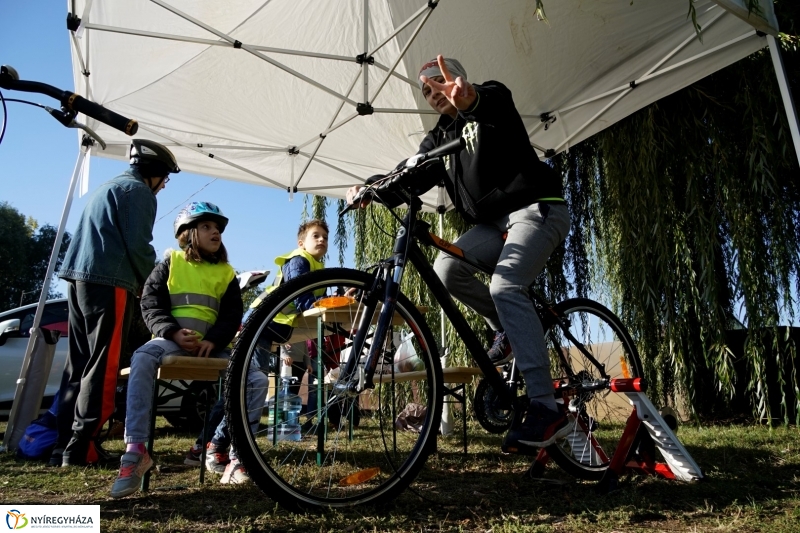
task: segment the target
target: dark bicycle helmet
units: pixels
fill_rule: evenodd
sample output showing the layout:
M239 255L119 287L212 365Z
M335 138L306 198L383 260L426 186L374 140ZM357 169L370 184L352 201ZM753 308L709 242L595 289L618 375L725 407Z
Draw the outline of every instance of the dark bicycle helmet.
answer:
M166 169L168 173L179 173L180 171L175 157L171 151L163 145L157 142L145 139L133 139L130 149L130 165L150 165L154 163L163 165Z
M186 206L180 211L173 224L174 230L174 234L176 238L187 228L202 220L213 220L218 224L220 233L223 233L229 220L215 204L208 202L192 202Z

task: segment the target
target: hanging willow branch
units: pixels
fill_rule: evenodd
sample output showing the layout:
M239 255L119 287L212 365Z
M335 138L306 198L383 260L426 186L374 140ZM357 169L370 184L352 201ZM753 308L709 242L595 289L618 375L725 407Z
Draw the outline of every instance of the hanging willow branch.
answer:
M796 350L781 323L794 321L800 265L800 198L797 163L768 53L764 50L638 112L555 160L565 176L574 224L568 247L576 289L586 284L608 299L635 335L644 360L648 379L655 384L655 396L666 402L677 388L697 412L707 415L725 414L726 400L747 397L759 418L797 419L800 397L796 377ZM784 39L784 57L790 80L800 82L797 50L791 37ZM751 335L739 338L730 328L736 313L745 318ZM798 19L798 7L781 4L789 23ZM581 263L586 258L596 271L590 273ZM588 183L581 180L579 169L588 177Z

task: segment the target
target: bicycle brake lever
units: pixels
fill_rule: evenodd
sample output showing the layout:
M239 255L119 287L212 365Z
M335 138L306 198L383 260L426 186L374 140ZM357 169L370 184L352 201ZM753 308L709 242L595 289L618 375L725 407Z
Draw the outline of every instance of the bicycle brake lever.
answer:
M103 150L107 149L106 148L106 144L104 141L96 132L86 125L73 120L68 127L73 128L82 129L98 142Z

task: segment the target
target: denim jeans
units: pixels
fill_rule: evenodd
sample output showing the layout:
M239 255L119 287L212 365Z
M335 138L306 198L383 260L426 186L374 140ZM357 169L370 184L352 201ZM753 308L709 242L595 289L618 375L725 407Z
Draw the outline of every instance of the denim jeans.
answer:
M549 369L549 358L546 350L542 325L527 294L527 289L541 272L554 249L566 238L570 225L570 217L566 205L535 203L500 218L489 224L480 224L472 228L457 239L455 244L483 263L496 264L489 287L476 277L476 269L445 254L440 254L434 264L434 269L452 296L482 316L494 331L505 330L520 370L524 378L529 398L552 394L553 386Z
M269 380L266 374L251 360L248 370L247 381L247 395L246 402L251 432L256 436L259 426L262 412L268 392ZM211 441L214 445L220 448L224 448L228 446L231 441L227 415L226 413L219 424L214 431ZM238 458L236 448L231 446L229 456L231 460Z
M142 443L148 441L150 434L150 421L152 409L154 380L158 369L164 356L176 354L183 355L190 355L172 341L156 337L136 350L132 357L127 396L127 407L124 443ZM248 373L248 393L247 404L251 422L257 426L266 396L268 384L268 377L251 364ZM228 358L231 354L226 350L220 350L210 356L216 358Z

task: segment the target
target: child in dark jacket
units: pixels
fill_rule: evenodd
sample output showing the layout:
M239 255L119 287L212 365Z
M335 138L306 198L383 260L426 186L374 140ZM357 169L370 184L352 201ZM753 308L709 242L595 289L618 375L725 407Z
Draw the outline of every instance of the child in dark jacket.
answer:
M220 236L229 222L216 205L206 202L194 202L183 208L174 222L174 232L182 250L175 251L155 268L146 281L141 302L143 317L154 338L133 353L128 387L125 432L126 451L121 460L120 472L111 490L111 496L115 498L126 496L138 490L142 476L154 465L144 445L149 440L154 378L164 355L192 355L198 357L227 357L229 345L241 324L243 305L234 270L227 261L227 253ZM254 377L260 381L262 405L267 387L267 377L256 371ZM253 384L254 392L260 384Z

